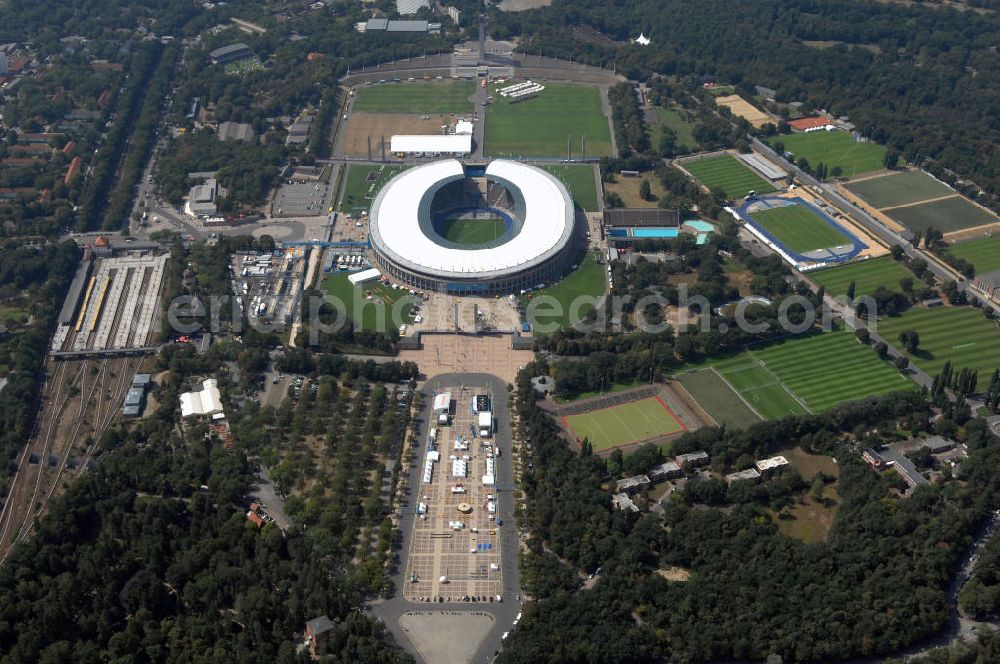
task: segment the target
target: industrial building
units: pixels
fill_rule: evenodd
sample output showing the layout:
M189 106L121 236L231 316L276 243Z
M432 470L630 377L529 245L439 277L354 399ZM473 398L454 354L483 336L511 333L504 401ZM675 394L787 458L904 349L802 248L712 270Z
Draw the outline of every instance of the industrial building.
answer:
M413 154L454 155L466 155L472 152L472 134L455 134L446 135L392 135L390 141L390 152L400 155Z
M246 44L242 43L235 43L212 50L209 54L209 58L213 64L225 64L248 58L252 56L252 52Z

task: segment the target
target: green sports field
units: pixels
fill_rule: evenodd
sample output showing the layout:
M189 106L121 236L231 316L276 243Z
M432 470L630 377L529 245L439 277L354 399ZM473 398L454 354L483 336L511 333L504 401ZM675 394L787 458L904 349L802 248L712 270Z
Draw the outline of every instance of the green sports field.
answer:
M467 81L442 80L420 81L394 83L396 82L357 87L353 111L381 113L430 114L457 114L470 113L473 109L473 105L468 99L475 93L475 82Z
M342 204L342 208L345 212L357 208L368 209L379 191L393 176L406 169L403 165L387 165L385 166L350 166L344 179Z
M444 239L460 244L475 245L492 242L503 236L505 229L504 220L497 218L467 219L460 218L456 219L444 219L437 224L436 229Z
M545 82L546 88L535 98L516 103L512 103L494 92L494 100L486 112L485 153L491 156L508 156L561 157L566 155L567 137L571 137L573 157L581 156L581 137L586 137L586 157L613 156L609 121L603 110L600 90L595 86Z
M980 371L980 381L988 380L990 373L1000 365L1000 332L996 321L986 319L981 310L970 307L942 307L933 309L913 308L898 317L883 317L878 320L877 332L902 351L897 337L901 331L915 330L919 335L919 345L915 353L909 354L911 361L930 375L938 374L949 359L956 371L964 367Z
M913 231L922 232L931 227L945 233L1000 221L997 217L962 197L957 195L953 197L911 206L891 208L883 210L885 214Z
M597 211L598 207L594 167L589 165L560 165L558 166L546 166L542 168L560 179L570 192L577 205L585 211Z
M578 313L571 319L571 308L575 300L580 297L599 298L604 294L606 286L605 267L597 261L593 253L588 253L577 268L555 284L533 292L523 299L526 309L528 321L533 329L541 327L539 331L546 331L545 326L568 327L582 319L593 308L593 304L585 304L578 307ZM551 307L540 302L536 307L531 305L531 300L536 300L542 296L550 296L558 302L559 310L556 315L550 315Z
M789 205L789 206L770 208L751 213L750 217L781 243L793 251L801 254L830 247L849 244L851 240L811 210L801 205Z
M884 168L885 147L872 142L864 143L855 143L851 133L844 131L819 131L810 133L782 135L768 140L772 145L777 142L783 143L785 151L791 152L798 158L805 157L813 169L822 161L830 170L839 166L842 170L842 176L852 177Z
M847 189L874 207L879 209L912 203L955 194L950 188L922 171L909 171L877 177L846 185Z
M643 399L580 414L567 416L563 418L565 424L579 440L588 439L596 452L646 440L662 435L676 433L684 429L683 425L657 396Z
M769 420L800 414L827 410L839 403L916 387L890 364L879 359L872 349L859 343L851 332L838 330L830 332L794 337L763 348L742 352L731 357L706 363L761 416ZM709 406L716 399L730 399L721 388L714 388L723 392L722 396L709 397ZM676 378L681 379L686 374L678 374ZM712 410L703 404L711 415ZM700 404L703 397L696 397Z
M827 291L834 296L845 295L850 282L855 282L855 297L872 294L881 286L893 291L901 292L900 281L906 277L914 280L914 291L920 291L926 284L917 278L904 266L890 257L886 256L813 272L809 275L811 279L826 287Z
M744 198L749 191L755 191L759 194L775 191L774 187L748 167L732 156L727 154L703 159L693 159L682 163L683 167L709 188L719 187L729 198Z
M989 238L960 243L947 248L947 253L959 258L963 258L973 264L977 273L981 274L1000 269L1000 235Z
M682 374L676 377L678 381L718 424L733 428L744 428L761 421L760 417L751 409L716 371L710 368Z
M675 108L659 108L655 109L659 123L650 128L652 145L653 149L658 149L660 137L663 132L659 125L668 127L674 131L677 137L676 144L678 148L685 147L690 151L696 150L699 145L698 141L694 138L693 131L697 124L693 114L689 111L680 111Z

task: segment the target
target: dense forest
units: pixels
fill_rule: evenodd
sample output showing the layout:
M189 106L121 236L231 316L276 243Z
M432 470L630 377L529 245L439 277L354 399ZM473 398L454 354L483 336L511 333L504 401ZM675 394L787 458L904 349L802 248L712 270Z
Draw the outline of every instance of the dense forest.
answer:
M519 375L517 406L533 463L523 482L528 499L524 522L534 536L524 563L526 588L536 597L501 655L502 662L647 661L665 656L672 661L761 660L775 653L788 661L833 660L886 654L934 635L948 625L947 583L958 559L1000 497L1000 445L981 420L941 419L931 426L929 405L920 394L896 395L841 406L828 413L759 424L743 432L709 428L681 438L674 451L707 450L714 470L731 468L797 446L809 452L835 454L840 468L837 517L825 541L807 545L782 533L773 516L804 485L792 480L740 487L701 481L666 503L663 517L615 512L600 484L610 473L642 471L632 463L621 469L585 450L578 454L567 449L549 416L537 407L528 378L547 369L535 363ZM971 449L962 483L923 488L907 499L898 498L898 475L876 473L859 460L860 448L931 430L957 435ZM589 590L581 591L578 571L599 573L599 581ZM660 571L682 569L687 580L667 580ZM658 462L653 449L646 465Z
M925 164L932 172L947 168L973 181L994 196L1000 193L1000 130L992 120L1000 115L1000 64L993 49L1000 34L1000 15L994 12L979 14L911 5L845 0L711 0L695 3L667 0L555 0L551 7L518 13L494 13L491 30L499 39L520 35L522 50L603 65L614 62L617 70L634 79L647 80L655 74L695 78L706 76L736 85L740 92L752 94L755 84L774 88L780 101L802 101L806 108L823 108L837 115L848 115L863 133L893 148L910 161ZM624 46L600 46L575 38L571 29L582 24L590 25ZM641 31L654 40L647 48L627 43Z

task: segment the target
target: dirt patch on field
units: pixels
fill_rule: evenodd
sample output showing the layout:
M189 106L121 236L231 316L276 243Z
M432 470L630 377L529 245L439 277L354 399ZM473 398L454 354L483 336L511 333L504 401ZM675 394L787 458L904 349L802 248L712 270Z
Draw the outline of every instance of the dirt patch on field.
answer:
M996 232L1000 231L1000 222L998 223L983 225L960 230L949 233L943 235L944 239L949 242L956 243L971 240L982 239Z
M665 579L674 582L685 582L689 580L691 573L689 570L679 567L671 566L657 570L657 573Z
M416 362L422 375L429 378L446 373L486 373L494 375L509 383L513 383L520 368L532 361L535 355L529 350L513 350L510 335L484 336L452 334L422 334L421 339L422 348L418 350L400 350L398 360Z
M355 112L349 118L343 148L344 153L351 156L368 157L368 139L371 138L372 157L376 159L381 157L380 141L385 139L387 155L389 150L389 142L392 135L401 134L419 134L438 135L442 133L441 126L452 120L451 115L414 115L408 114Z
M553 0L502 0L499 5L499 10L507 12L515 12L550 6Z
M738 95L729 95L716 98L716 104L721 107L724 106L730 109L733 115L744 118L753 126L757 128L774 121L769 115L758 109Z
M605 191L617 193L622 199L626 208L657 208L659 198L667 195L658 177L653 172L646 172L637 177L627 177L616 174L616 182L604 182ZM643 180L649 181L654 200L646 200L641 197L639 191Z

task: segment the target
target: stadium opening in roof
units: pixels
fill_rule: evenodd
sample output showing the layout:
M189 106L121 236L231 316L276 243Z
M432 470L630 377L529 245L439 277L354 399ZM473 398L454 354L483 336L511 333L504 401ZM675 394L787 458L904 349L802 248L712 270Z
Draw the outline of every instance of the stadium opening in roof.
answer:
M541 169L508 160L495 160L486 165L464 165L455 159L445 159L411 168L393 177L377 196L370 211L370 240L375 264L387 276L412 288L460 294L505 294L532 288L559 278L573 260L574 208L571 196L560 180Z

